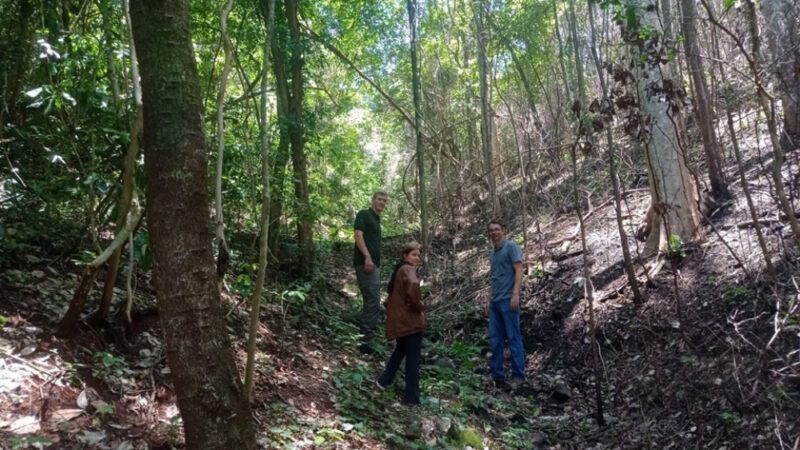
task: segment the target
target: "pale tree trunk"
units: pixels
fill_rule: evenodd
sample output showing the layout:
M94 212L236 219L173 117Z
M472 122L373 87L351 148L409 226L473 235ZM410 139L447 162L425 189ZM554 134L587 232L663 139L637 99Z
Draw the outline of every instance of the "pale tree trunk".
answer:
M634 268L627 235L625 231L622 212L622 198L615 156L611 124L607 124L605 128L606 136L607 154L609 162L609 170L613 191L615 207L615 214L623 257L623 263L627 278L636 304L643 303L645 299L641 292ZM590 3L587 5L589 17L591 42L590 47L595 66L598 73L602 91L604 103L610 103L608 85L603 75L602 64L597 50L595 25L594 20L594 5Z
M123 172L121 180L122 190L118 205L117 226L117 234L124 225L132 201L136 193L135 179L136 163L140 149L143 130L143 122L142 99L138 65L136 58L136 51L130 25L129 0L123 0L123 6L128 32L133 95L136 107L136 116L131 132L129 145L123 164ZM109 260L104 283L103 297L97 314L98 320L105 321L113 300L113 294L118 274L121 257L124 245L114 252ZM134 242L132 238L130 242Z
M228 0L220 14L220 30L223 42L224 58L223 68L221 73L216 102L217 130L217 153L215 179L215 236L218 249L217 264L217 281L221 286L224 281L224 276L228 269L230 254L224 231L224 222L222 196L222 183L224 163L224 137L225 133L224 118L224 102L228 78L232 67L232 46L227 27L227 20L233 6L233 0Z
M481 116L481 142L486 180L489 188L490 201L492 206L493 215L497 216L500 212L499 201L497 196L493 156L493 112L491 104L491 95L489 83L489 65L486 50L488 39L488 30L484 22L484 2L478 1L473 4L478 53L478 62L480 86Z
M689 170L680 140L679 129L682 123L682 118L675 108L670 112L671 102L679 102L678 98L667 98L655 89L664 85L666 78L661 66L656 63L647 61L637 75L640 102L647 122L643 135L646 147L646 156L651 197L651 205L648 214L649 233L644 255L667 251L670 236L676 236L685 242L694 238L701 224L702 216L699 206L700 200L694 176ZM657 33L662 32L656 5L650 0L640 0L637 11L641 25L650 27ZM639 61L639 50L634 50L635 63Z
M421 228L420 232L424 257L424 262L428 263L428 229L427 204L425 184L425 175L423 137L422 130L421 97L421 90L417 46L418 38L417 13L417 0L406 0L408 14L410 35L410 52L412 68L412 91L414 107L415 137L418 183L418 199L420 214Z
M247 397L244 393L230 344L219 299L209 226L208 163L202 118L203 111L191 37L188 0L159 1L141 0L131 4L132 27L141 70L144 113L144 139L148 226L154 259L154 278L162 332L178 405L184 424L186 447L194 449L255 449L255 438Z
M248 335L247 354L244 388L247 396L252 399L254 376L254 370L258 324L260 320L260 307L267 265L268 241L270 222L270 206L271 200L269 154L271 143L269 131L269 108L267 98L268 76L270 69L270 62L269 58L274 20L274 8L275 0L265 0L262 4L265 26L265 31L263 51L260 103L259 127L262 162L262 189L261 222L259 254L258 268L254 290L250 299L251 307Z
M800 7L795 0L765 0L761 2L765 23L765 35L772 62L777 87L779 91L783 112L783 132L781 136L781 142L786 150L800 148Z
M704 153L708 171L712 197L718 202L723 202L731 198L723 172L721 151L716 134L711 99L708 92L708 87L701 57L696 25L697 19L697 11L695 0L681 0L681 7L683 14L681 21L684 47L689 72L693 82L694 100L693 105L698 128L702 137Z

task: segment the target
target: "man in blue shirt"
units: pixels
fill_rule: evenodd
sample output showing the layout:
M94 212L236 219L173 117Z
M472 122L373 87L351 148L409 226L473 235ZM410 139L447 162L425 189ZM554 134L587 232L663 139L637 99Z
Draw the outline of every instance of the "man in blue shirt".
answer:
M491 353L490 364L491 377L498 388L508 387L504 370L504 341L507 340L511 353L512 370L511 377L512 388L525 380L525 352L523 346L520 325L520 291L523 273L523 256L517 244L504 238L505 230L503 225L496 221L491 221L487 228L489 238L494 246L490 257L491 267L491 299L485 306L489 321L489 344Z

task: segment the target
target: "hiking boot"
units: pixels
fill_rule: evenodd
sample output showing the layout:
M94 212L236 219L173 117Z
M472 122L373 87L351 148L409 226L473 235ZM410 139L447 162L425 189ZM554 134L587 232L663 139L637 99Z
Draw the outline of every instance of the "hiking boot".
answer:
M390 386L385 386L381 383L379 378L375 379L375 381L376 386L382 391L384 391Z
M504 380L500 379L494 379L493 382L495 388L503 392L508 392L511 390L511 386Z

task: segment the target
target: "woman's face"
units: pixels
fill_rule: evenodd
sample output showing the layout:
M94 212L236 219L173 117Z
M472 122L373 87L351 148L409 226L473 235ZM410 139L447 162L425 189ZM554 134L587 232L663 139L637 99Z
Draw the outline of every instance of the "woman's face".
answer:
M404 258L405 262L406 262L416 267L420 264L421 258L420 251L415 249L405 255Z

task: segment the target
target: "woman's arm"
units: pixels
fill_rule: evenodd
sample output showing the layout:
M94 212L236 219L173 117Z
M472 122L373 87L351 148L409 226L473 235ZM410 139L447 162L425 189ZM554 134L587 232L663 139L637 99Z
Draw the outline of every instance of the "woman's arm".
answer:
M403 282L405 298L410 309L415 312L422 312L426 309L421 300L420 280L419 280L413 267L407 266L403 268L401 281Z

